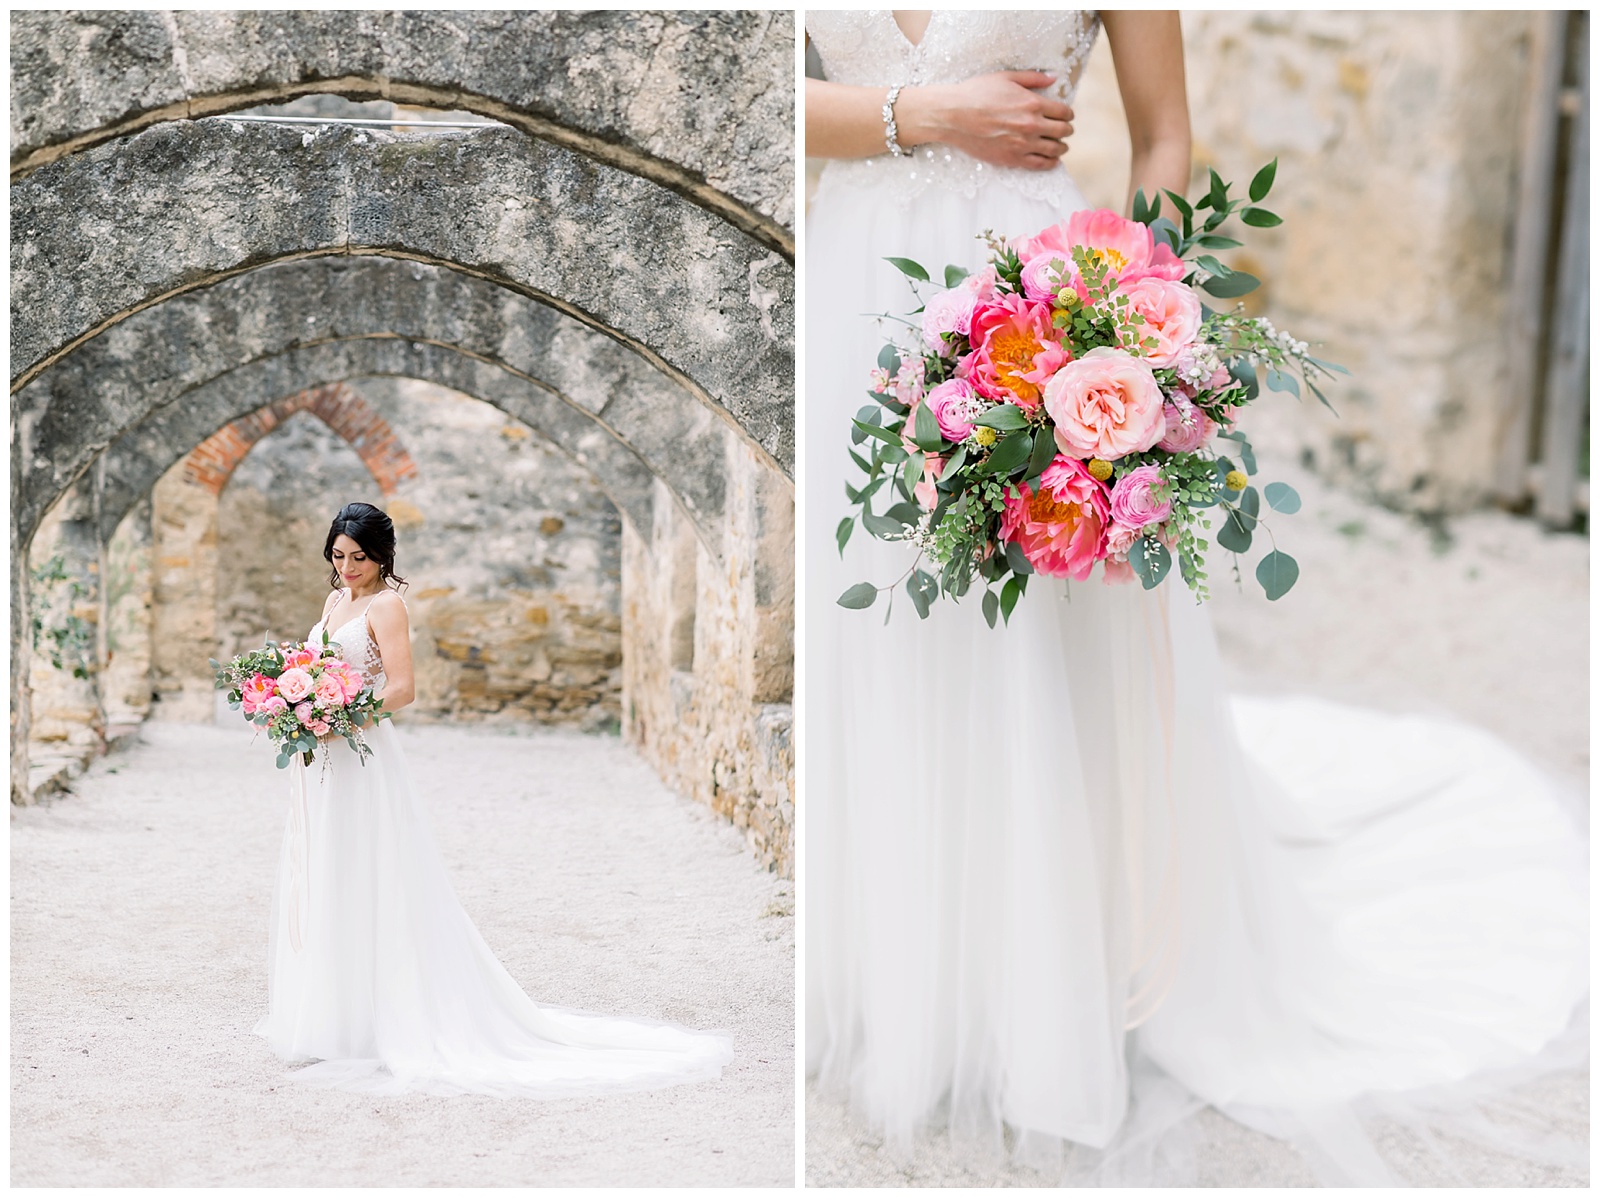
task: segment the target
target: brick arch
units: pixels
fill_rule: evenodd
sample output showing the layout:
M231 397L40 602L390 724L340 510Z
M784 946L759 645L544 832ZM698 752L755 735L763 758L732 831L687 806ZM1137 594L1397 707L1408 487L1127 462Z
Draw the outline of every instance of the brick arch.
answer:
M257 442L300 411L315 415L357 453L386 497L393 495L400 481L416 474L417 466L386 421L353 389L342 382L303 390L229 422L195 448L185 459L185 478L219 496L236 468Z

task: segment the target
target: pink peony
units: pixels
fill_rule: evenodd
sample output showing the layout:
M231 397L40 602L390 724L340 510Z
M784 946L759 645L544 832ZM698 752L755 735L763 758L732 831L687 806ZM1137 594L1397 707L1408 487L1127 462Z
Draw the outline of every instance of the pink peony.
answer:
M1171 453L1194 453L1209 441L1217 429L1217 424L1182 396L1165 406L1165 434L1157 444L1158 448Z
M289 703L297 703L311 694L314 685L312 677L306 669L297 667L283 671L278 680L278 690Z
M274 715L287 709L288 705L281 695L274 694L265 700L258 706L258 710Z
M969 380L957 378L941 383L928 393L925 401L937 422L941 434L949 441L962 442L972 433L974 419L981 414L984 405Z
M315 681L314 692L318 705L324 708L344 706L346 702L345 689L341 679L330 671L326 671Z
M265 701L276 693L276 684L273 679L263 674L257 673L245 682L241 689L242 707L245 714L252 714L261 709Z
M1123 217L1110 209L1076 211L1066 222L1052 226L1017 244L1017 254L1026 263L1042 255L1052 254L1063 259L1071 275L1076 279L1077 271L1071 252L1073 246L1083 246L1094 252L1109 268L1109 274L1124 286L1140 278L1153 277L1176 281L1183 277L1185 266L1165 242L1157 243L1147 226Z
M1138 340L1142 342L1153 336L1158 343L1154 349L1139 348L1138 354L1157 369L1172 366L1179 356L1198 336L1203 318L1202 307L1192 290L1183 284L1152 277L1136 280L1124 288L1131 310L1144 318L1144 323L1136 327Z
M286 654L286 666L291 669L307 669L318 661L321 655L320 651L307 648L300 648L292 650Z
M1160 468L1155 465L1143 465L1127 473L1117 480L1111 492L1110 511L1114 523L1134 530L1166 520L1171 514L1171 499L1154 500L1151 489L1164 481Z
M1148 365L1119 349L1099 346L1058 371L1049 381L1044 394L1045 408L1055 425L1055 440L1063 453L1080 458L1098 457L1109 461L1151 448L1166 432L1163 396Z
M1072 359L1069 351L1062 346L1052 325L1052 308L1050 304L1009 293L979 307L973 315L971 337L973 352L961 364L962 375L970 380L979 393L996 402L1011 402L1030 412L1038 407L1046 382Z
M1109 500L1103 485L1093 478L1080 460L1060 455L1041 474L1038 494L1022 484L1006 500L1000 533L1002 539L1017 543L1024 555L1040 574L1086 580L1096 560L1103 556L1105 530L1109 516Z
M365 679L358 669L342 661L337 661L329 665L328 672L339 679L344 691L346 701L354 700L365 685Z
M301 725L309 727L311 723L318 718L313 706L308 702L301 702L294 707L294 713Z

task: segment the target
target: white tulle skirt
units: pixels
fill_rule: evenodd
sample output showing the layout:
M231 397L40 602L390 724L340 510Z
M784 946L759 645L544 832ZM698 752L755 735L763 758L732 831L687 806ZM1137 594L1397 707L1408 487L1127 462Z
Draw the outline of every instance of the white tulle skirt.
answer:
M311 767L290 766L293 796L277 879L269 945L269 1013L255 1029L282 1059L314 1063L291 1074L296 1081L374 1092L473 1093L544 1098L658 1087L715 1078L732 1056L730 1037L648 1020L597 1015L545 1006L531 1000L498 962L457 900L433 840L426 809L410 784L400 743L387 722L369 734L373 753L364 763L341 741Z
M948 262L981 265L980 230L1025 235L1066 214L993 183L973 197L932 189L911 203L831 185L825 176L809 216L804 467L808 526L804 704L807 1065L825 1095L844 1097L903 1154L921 1129L943 1126L980 1156L1000 1153L1008 1128L1013 1153L1082 1181L1172 1182L1176 1129L1204 1103L1297 1144L1326 1181L1381 1183L1395 1180L1363 1130L1362 1117L1466 1110L1496 1083L1584 1059L1588 968L1585 836L1537 770L1484 732L1432 719L1403 718L1312 700L1229 699L1207 614L1175 580L1157 590L1035 579L1007 629L989 630L975 602L940 602L923 622L902 593L887 627L882 608L847 612L834 601L851 582L895 580L909 564L906 547L871 541L859 530L840 561L830 535L845 513L846 437L884 333L869 317L916 306L886 255L911 256L936 273Z

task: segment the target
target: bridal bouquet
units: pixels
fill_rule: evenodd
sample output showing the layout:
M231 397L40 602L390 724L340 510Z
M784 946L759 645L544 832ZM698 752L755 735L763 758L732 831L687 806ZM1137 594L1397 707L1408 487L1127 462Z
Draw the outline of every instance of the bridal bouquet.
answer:
M338 657L324 630L321 643L269 642L224 664L211 660L218 689L227 690L230 708L241 711L252 724L266 729L269 739L278 746L277 768L286 768L298 752L309 766L318 746L331 736L341 735L362 760L372 752L359 731L387 716L360 671Z
M1270 228L1281 219L1259 206L1274 181L1276 160L1252 179L1247 206L1213 170L1209 194L1193 205L1168 190L1181 227L1138 193L1132 221L1108 210L1082 211L1034 236L1011 242L985 233L990 262L978 274L947 266L942 289L923 295L930 274L915 261L890 257L923 301L914 345L885 345L871 374L870 403L853 420L851 457L866 477L846 492L860 512L842 520L835 535L842 554L857 520L877 539L907 542L919 551L903 581L920 617L943 594L959 599L981 577L986 621L1009 617L1033 573L1084 580L1100 562L1105 581L1160 585L1176 557L1181 578L1202 600L1208 596L1206 558L1212 542L1236 555L1247 551L1263 521L1262 504L1285 515L1299 510L1299 496L1284 482L1255 487L1256 457L1235 416L1266 388L1300 395L1300 381L1326 405L1313 379L1344 368L1308 356L1307 346L1263 319L1207 308L1194 288L1223 299L1246 295L1259 281L1203 252L1241 245L1217 230L1238 209L1245 225ZM1298 576L1298 564L1274 542L1254 572L1270 600L1286 594ZM887 587L859 582L839 598L845 608L867 608ZM883 511L872 510L880 491L890 501Z

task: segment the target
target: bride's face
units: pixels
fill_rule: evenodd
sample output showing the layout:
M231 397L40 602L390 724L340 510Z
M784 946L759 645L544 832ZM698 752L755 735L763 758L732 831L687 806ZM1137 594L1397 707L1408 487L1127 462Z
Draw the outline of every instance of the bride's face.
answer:
M341 534L335 539L332 549L332 564L339 573L345 585L356 591L375 586L379 579L379 564L370 559L357 542L347 535Z

